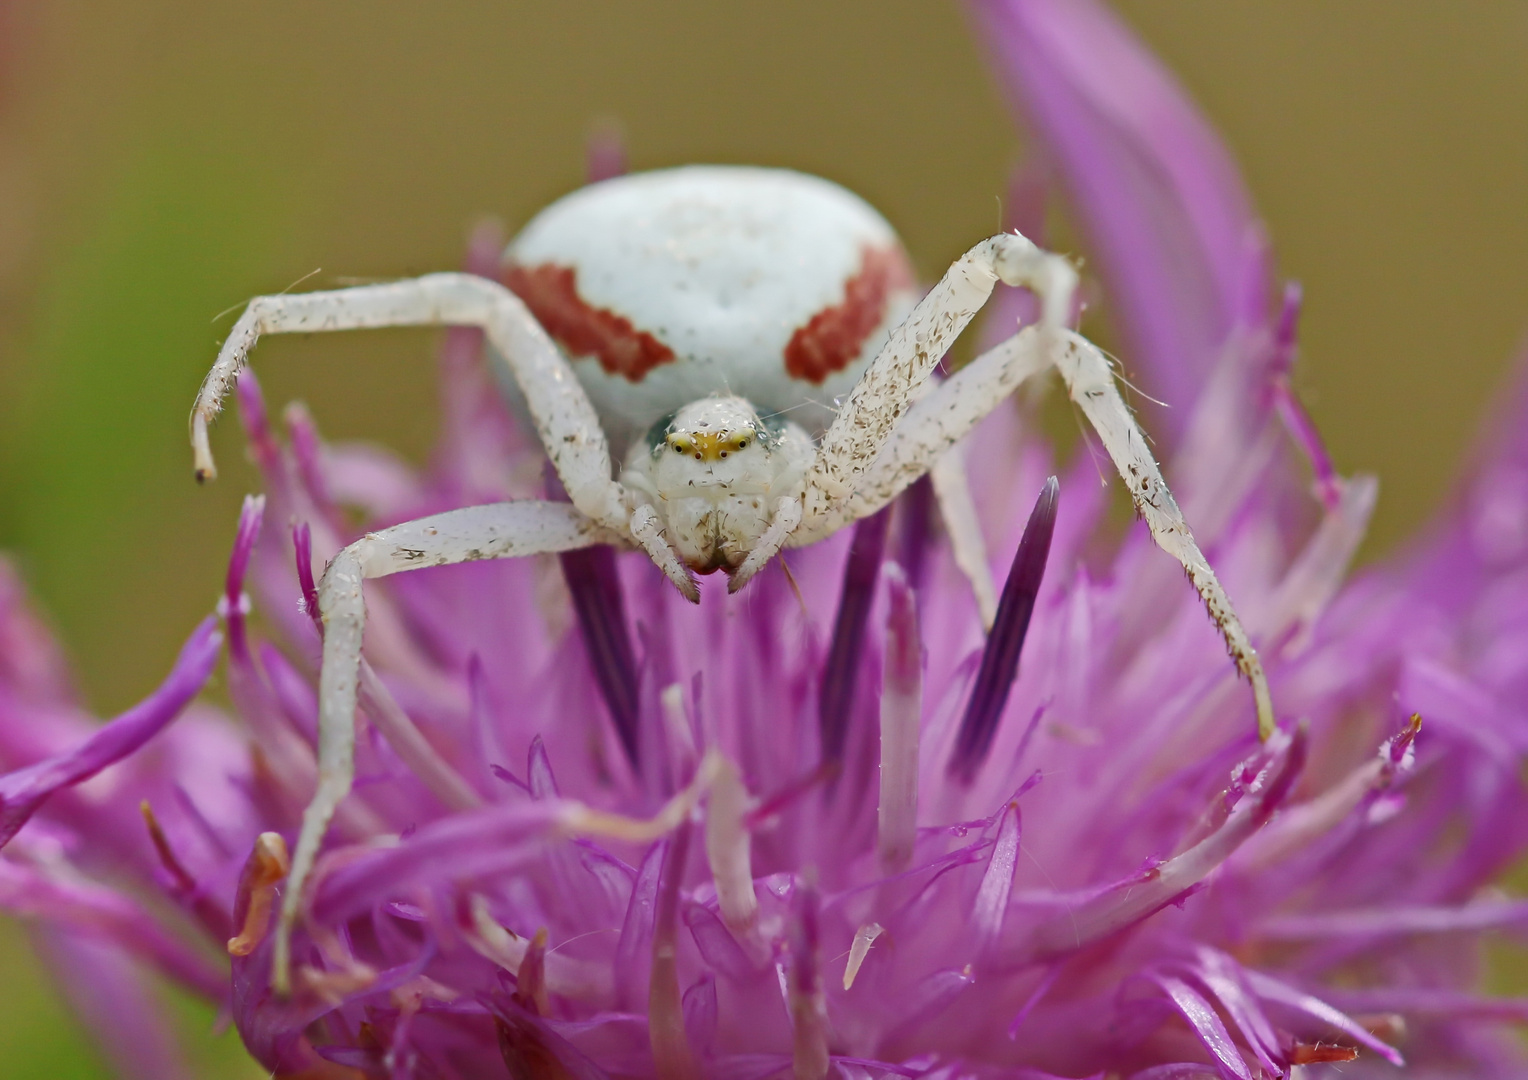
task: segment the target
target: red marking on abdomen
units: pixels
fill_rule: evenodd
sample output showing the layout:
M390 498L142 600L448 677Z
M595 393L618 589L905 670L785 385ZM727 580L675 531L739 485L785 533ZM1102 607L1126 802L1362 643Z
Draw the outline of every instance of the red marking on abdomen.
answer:
M858 358L868 337L883 321L889 299L893 294L912 288L914 276L901 247L863 248L860 269L846 283L842 302L817 312L809 321L794 332L784 351L786 371L794 378L820 384L831 374L842 370Z
M637 384L655 367L676 359L672 350L649 333L637 329L627 318L607 309L592 307L577 292L576 270L550 263L527 267L509 264L503 272L503 283L523 301L544 329L574 357L594 356L605 371Z

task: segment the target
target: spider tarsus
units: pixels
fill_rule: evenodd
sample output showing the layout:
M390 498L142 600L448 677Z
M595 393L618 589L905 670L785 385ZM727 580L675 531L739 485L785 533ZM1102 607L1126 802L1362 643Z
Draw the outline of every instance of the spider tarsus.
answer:
M199 408L192 413L191 426L191 439L194 463L194 476L199 484L216 478L216 470L207 431L208 423L206 415Z

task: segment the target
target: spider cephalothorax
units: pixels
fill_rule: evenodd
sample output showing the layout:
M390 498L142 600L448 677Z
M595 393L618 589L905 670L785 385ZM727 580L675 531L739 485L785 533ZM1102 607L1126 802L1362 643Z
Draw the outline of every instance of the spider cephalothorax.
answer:
M726 571L735 592L785 547L810 543L878 510L924 473L931 474L958 564L970 577L989 627L996 596L955 446L968 431L1025 379L1054 367L1108 451L1159 546L1181 562L1255 691L1260 733L1273 731L1273 713L1259 659L1172 497L1099 349L1067 328L1077 276L1069 263L1016 234L998 234L975 245L919 300L896 233L864 200L826 181L780 170L692 167L607 180L559 200L533 220L507 250L502 284L465 274L439 274L388 284L255 299L232 330L191 414L198 476L214 475L206 430L260 334L409 325L464 325L482 328L495 353L501 382L527 413L572 503L527 500L465 508L371 533L333 556L318 591L325 632L320 689L320 784L303 820L276 938L274 979L286 987L290 930L327 825L351 784L355 712L365 614L362 580L421 567L609 544L640 546L689 599L700 598L692 572ZM1032 290L1040 300L1041 318L937 385L932 371L1000 281ZM619 478L612 467L611 440L628 451Z

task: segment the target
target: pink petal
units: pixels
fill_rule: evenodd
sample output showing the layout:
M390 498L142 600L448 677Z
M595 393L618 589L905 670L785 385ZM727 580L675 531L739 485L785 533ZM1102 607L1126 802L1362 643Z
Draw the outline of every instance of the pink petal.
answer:
M1129 357L1146 370L1145 390L1169 403L1166 424L1179 430L1230 331L1239 324L1266 321L1268 285L1258 222L1235 164L1213 130L1172 75L1105 5L1086 0L971 0L969 4L1004 88L1060 173L1102 269L1120 327L1136 346Z
M183 647L172 670L158 689L136 706L107 723L100 730L73 749L0 777L0 847L7 843L48 797L58 790L82 782L135 751L177 717L204 685L216 662L221 641L214 617L209 617L200 624Z

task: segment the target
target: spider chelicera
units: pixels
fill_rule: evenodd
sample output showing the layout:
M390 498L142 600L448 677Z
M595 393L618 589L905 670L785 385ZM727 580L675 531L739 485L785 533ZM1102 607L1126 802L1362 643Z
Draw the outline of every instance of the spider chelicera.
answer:
M542 210L507 248L502 284L470 274L440 273L395 283L254 299L235 325L197 397L191 419L197 476L215 475L206 431L260 334L415 325L481 327L507 384L516 388L571 502L525 500L464 508L369 533L333 557L318 589L324 636L320 683L319 784L303 820L277 929L275 976L284 985L291 929L324 832L352 782L354 727L364 621L363 580L423 567L611 544L640 547L687 598L699 600L694 573L725 572L735 593L783 548L808 544L880 509L921 475L931 473L953 546L990 628L996 593L974 520L958 456L947 452L1025 379L1054 367L1100 438L1157 543L1183 565L1255 693L1260 734L1272 733L1273 713L1261 665L1213 571L1198 548L1097 346L1067 328L1077 278L1071 264L1015 233L992 236L968 250L920 300L904 250L890 225L864 201L828 181L788 171L730 167L690 167L621 177L584 188ZM939 383L929 376L999 282L1029 288L1040 300L1041 318ZM619 475L612 468L609 433L627 451Z

